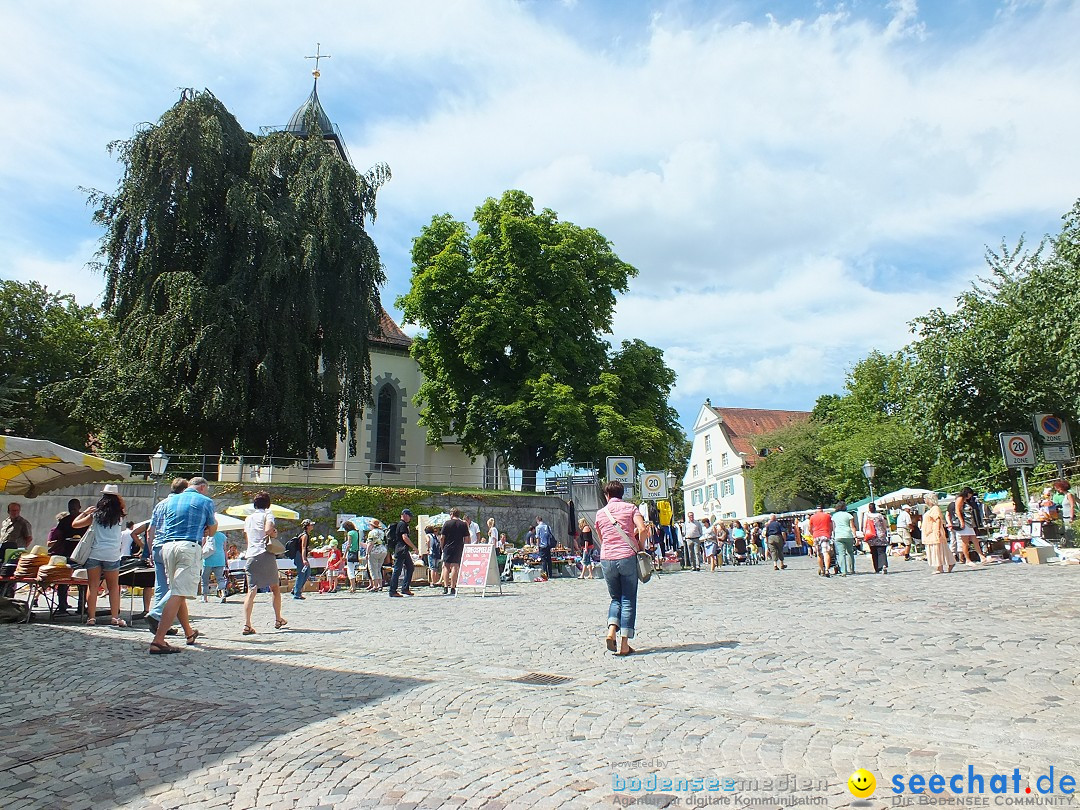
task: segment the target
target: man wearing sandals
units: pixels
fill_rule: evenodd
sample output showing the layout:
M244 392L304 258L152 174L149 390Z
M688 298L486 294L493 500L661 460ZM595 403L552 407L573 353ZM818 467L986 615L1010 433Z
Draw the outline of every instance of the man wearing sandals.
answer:
M161 556L169 589L149 650L150 654L167 654L181 651L165 642L165 637L174 620L179 619L189 646L194 644L200 633L189 624L187 601L196 599L201 575L201 540L213 536L217 528L213 502L207 495L208 483L205 478L195 477L190 480L188 488L163 500L155 509L155 526L160 525L154 544L161 546Z

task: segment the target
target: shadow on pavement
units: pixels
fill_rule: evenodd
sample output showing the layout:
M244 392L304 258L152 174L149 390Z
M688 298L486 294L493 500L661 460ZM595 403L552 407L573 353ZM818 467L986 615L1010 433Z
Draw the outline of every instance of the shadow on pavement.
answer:
M733 649L739 646L740 642L733 640L722 640L724 641L690 643L686 644L644 648L634 653L637 655L644 655L668 653L691 652L702 652L720 649Z
M248 769L247 760L278 738L288 739L305 728L390 697L399 697L429 682L422 678L360 672L363 658L335 660L333 670L316 654L281 648L293 631L269 631L243 639L244 648L184 647L180 655L148 656L149 633L137 629L81 631L60 625L0 626L0 660L4 661L5 687L0 696L0 793L13 801L5 807L65 806L76 801L114 807L142 799L160 786L185 782L191 775L229 760L236 769ZM334 764L341 755L331 746L321 754ZM308 666L299 659L304 656L316 659Z

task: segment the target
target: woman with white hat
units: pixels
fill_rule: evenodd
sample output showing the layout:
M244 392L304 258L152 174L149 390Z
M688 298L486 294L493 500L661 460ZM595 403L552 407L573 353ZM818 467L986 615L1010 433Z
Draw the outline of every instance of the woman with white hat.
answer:
M87 571L87 625L96 625L96 605L101 578L104 576L109 596L112 627L124 628L128 625L119 617L120 605L119 572L122 548L123 519L126 515L126 507L115 484L107 484L103 489L101 497L96 504L82 511L71 523L72 529L82 529L93 525L93 539L90 554L85 564Z
M382 567L387 554L387 548L385 544L385 532L381 523L377 520L372 520L371 524L372 528L367 532L367 543L366 554L368 569L371 581L368 591L377 592L382 590L383 584L383 572Z

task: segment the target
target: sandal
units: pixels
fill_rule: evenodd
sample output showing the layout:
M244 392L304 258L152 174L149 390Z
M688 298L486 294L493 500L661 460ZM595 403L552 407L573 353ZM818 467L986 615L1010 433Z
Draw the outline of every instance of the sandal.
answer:
M251 635L256 633L255 629L249 625L245 625L242 632L243 635Z
M275 629L280 629L288 624L286 619L282 618L275 621Z
M112 618L110 623L112 627L121 628L125 628L129 626L124 619L116 617L118 618Z
M181 649L177 647L174 647L165 643L151 642L149 649L149 654L169 654L180 653Z
M94 618L88 618L86 621L86 625L89 626L96 626L96 619Z
M617 652L615 656L624 657L630 655L637 651L633 648L628 646L626 652Z
M191 634L185 636L187 646L193 646L196 642L197 638L201 635L199 629L193 629Z
M616 652L617 648L617 641L616 637L606 637L606 646L608 650L612 652Z

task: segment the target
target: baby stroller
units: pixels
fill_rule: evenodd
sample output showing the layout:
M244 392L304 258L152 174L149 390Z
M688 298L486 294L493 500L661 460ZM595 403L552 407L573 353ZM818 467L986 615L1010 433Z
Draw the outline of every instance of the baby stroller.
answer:
M739 537L734 540L733 556L735 565L748 564L749 558L747 541L745 537Z

